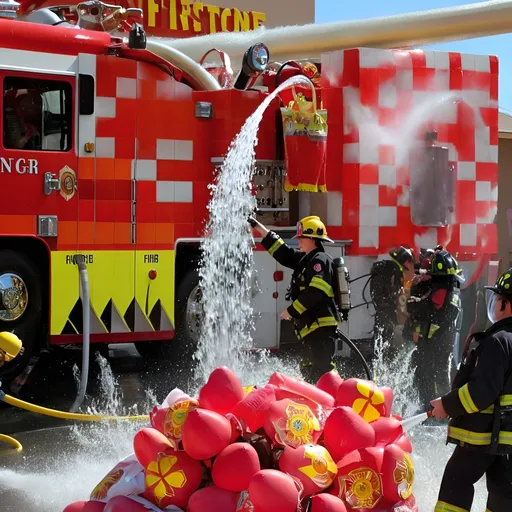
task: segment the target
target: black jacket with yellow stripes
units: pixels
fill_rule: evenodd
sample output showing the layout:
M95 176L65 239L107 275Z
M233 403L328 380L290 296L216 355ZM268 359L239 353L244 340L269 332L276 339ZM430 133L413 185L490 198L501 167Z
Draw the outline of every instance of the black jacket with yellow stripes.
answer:
M473 334L473 339L477 346L471 350L455 377L452 391L441 399L446 412L451 418L448 429L448 442L475 449L479 449L488 452L507 454L512 453L512 318L506 318L496 323L483 333Z
M321 327L333 327L338 325L339 319L334 299L333 282L333 259L321 248L316 249L306 255L286 245L280 236L270 231L262 241L263 246L281 265L294 270L290 290L290 297L293 302L288 308L289 315L294 318L296 327L300 337L304 338L312 332Z

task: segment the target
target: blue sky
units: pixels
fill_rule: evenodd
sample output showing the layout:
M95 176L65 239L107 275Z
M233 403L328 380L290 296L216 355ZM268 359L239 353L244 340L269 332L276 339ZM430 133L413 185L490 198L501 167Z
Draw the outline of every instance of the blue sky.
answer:
M363 19L445 7L476 3L470 0L337 0L316 0L316 23L334 21ZM433 45L427 48L444 51L453 51L467 53L497 55L499 59L499 96L500 108L512 112L512 34L511 34Z

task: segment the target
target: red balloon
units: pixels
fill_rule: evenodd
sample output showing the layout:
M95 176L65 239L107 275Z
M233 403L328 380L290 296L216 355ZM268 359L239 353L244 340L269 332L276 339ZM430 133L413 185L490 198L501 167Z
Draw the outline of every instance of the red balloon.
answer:
M347 512L345 505L339 498L330 494L323 493L312 497L311 502L311 512Z
M391 416L393 401L394 394L392 389L388 387L379 387L382 392L384 396L384 411L383 416L387 417Z
M233 413L237 418L245 423L251 432L255 432L264 425L265 416L271 404L276 401L274 386L266 384L264 387L255 389L252 391L233 408Z
M279 471L269 469L260 471L253 477L249 486L249 496L254 506L254 512L296 512L299 501L299 491L297 485L291 477Z
M403 434L403 429L400 421L394 418L382 417L370 424L375 432L375 446L385 446L394 442Z
M329 371L320 377L316 385L320 389L324 391L330 395L334 398L336 398L337 392L343 381L342 377L338 373L333 371Z
M176 447L161 433L153 428L142 428L134 437L134 448L135 454L140 464L145 467L152 461L156 459L157 455L164 452L169 449L173 449Z
M147 512L149 509L142 504L127 497L123 496L118 496L109 500L105 507L104 512Z
M232 433L232 429L230 421L216 412L204 409L198 408L189 413L187 421L184 425L182 439L184 450L193 458L199 460L203 460L211 458L217 455L230 444Z
M211 486L196 491L191 497L188 504L187 512L236 512L238 501L238 494L234 492Z
M82 510L82 512L104 512L106 505L105 503L98 501L91 500L91 501L86 502Z
M248 489L251 478L261 469L257 452L249 443L237 443L227 446L216 458L212 470L212 478L215 485L222 489L238 492Z
M279 467L281 471L290 475L301 482L304 490L302 496L308 496L322 491L331 485L337 474L338 469L329 452L322 446L309 444L294 448L286 446L279 460Z
M232 411L236 404L244 398L244 390L239 380L233 371L225 367L220 367L212 372L207 382L201 389L199 395L200 408L211 410L223 415Z
M331 455L336 462L349 453L356 449L374 446L375 442L375 432L371 425L367 423L349 407L338 407L331 413L326 422L324 429L324 444Z
M174 505L185 510L190 497L199 487L202 481L203 473L201 463L193 459L186 453L182 451L174 451L170 450L166 452L158 455L156 460L152 461L147 467L145 471L145 482L146 488L144 492L144 497L162 509L170 505Z
M333 486L329 491L332 494L343 500L347 504L349 509L362 509L373 508L383 501L383 487L381 474L383 458L383 450L376 448L365 448L367 449L356 450L348 454L337 464L338 468L338 475Z
M335 404L333 397L324 391L309 383L297 378L284 375L280 373L276 372L269 378L269 384L271 384L282 390L286 390L296 394L301 395L325 408L332 408Z
M412 496L414 479L414 466L412 461L408 454L404 452L401 448L392 444L385 448L382 468L384 496L391 503L396 504L402 500L405 500Z
M336 405L341 406L349 406L367 422L372 422L385 414L385 399L383 391L370 381L352 378L344 381L340 386L337 393L336 401Z
M162 433L174 443L180 441L182 436L182 429L184 424L187 419L189 412L193 410L199 406L199 403L195 400L182 399L177 401L173 404L169 406L155 406L150 414L150 420L153 427Z
M402 436L398 437L400 438L393 443L395 444L401 448L407 453L411 454L413 450L411 442L407 434L407 433L404 432Z
M66 507L63 511L64 512L83 512L84 505L88 502L82 501L78 502L75 502L67 506Z

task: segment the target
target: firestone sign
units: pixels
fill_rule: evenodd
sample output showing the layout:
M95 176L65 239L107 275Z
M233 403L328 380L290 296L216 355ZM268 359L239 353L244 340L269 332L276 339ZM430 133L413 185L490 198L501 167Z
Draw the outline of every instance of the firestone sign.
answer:
M243 32L256 29L266 21L266 14L259 12L247 12L234 8L225 8L191 0L130 0L131 5L142 9L144 14L144 24L148 34L163 37L189 37L193 35L201 35L219 32Z
M24 158L0 157L0 174L38 174L38 161L34 159Z

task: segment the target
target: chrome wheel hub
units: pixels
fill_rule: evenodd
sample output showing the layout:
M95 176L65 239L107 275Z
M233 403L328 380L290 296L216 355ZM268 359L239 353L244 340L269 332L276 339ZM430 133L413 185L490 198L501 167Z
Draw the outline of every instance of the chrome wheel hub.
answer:
M25 284L21 277L12 273L5 273L0 275L0 321L9 322L19 319L24 313L28 304L28 292Z

